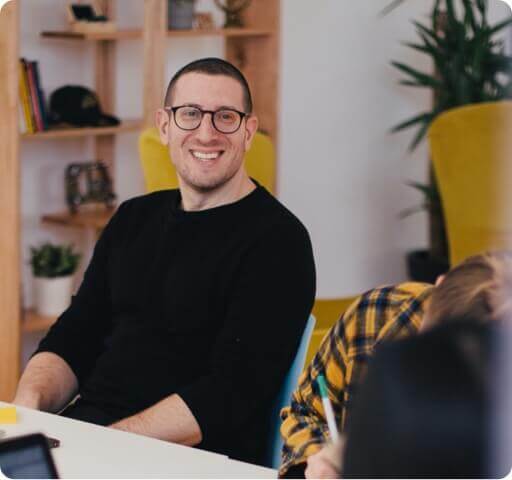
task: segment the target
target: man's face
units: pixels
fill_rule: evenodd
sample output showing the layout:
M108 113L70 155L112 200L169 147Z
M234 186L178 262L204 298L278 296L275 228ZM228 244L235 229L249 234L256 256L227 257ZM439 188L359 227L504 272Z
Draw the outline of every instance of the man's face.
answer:
M205 113L199 127L194 130L182 130L176 124L171 111L159 110L156 115L162 143L169 146L170 154L180 180L180 188L190 188L201 192L214 190L221 187L237 176L244 174L243 162L245 151L249 148L258 124L257 118L253 116L243 119L240 127L236 132L227 134L217 131L213 125L211 115ZM229 108L244 112L243 87L234 79L221 75L209 75L198 73L188 73L179 78L174 88L171 107L187 105L199 107L204 110L215 111L222 108Z

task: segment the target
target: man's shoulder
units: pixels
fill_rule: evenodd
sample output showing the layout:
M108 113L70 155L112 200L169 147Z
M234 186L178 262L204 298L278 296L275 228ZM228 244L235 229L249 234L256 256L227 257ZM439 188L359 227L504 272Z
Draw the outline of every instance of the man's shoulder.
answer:
M137 196L131 198L123 202L120 207L125 210L142 209L159 205L164 205L173 199L177 197L179 191L176 189L171 189L167 190L161 190Z
M310 237L307 229L300 219L278 199L261 186L261 219L267 226L269 230L273 230L278 229L278 232L286 231L298 233Z
M170 205L177 194L177 190L163 190L130 198L122 202L119 206L109 225L110 229L125 231L139 226L143 223L151 222L152 220L161 216L161 212L169 205Z

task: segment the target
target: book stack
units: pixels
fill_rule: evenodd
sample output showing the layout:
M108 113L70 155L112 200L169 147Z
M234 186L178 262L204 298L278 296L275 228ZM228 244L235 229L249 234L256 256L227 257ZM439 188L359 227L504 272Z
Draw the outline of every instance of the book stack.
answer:
M20 133L34 133L46 130L48 129L48 116L44 96L41 86L38 61L31 61L21 58L19 62L19 92L21 101L19 103L21 111L19 112L20 124Z

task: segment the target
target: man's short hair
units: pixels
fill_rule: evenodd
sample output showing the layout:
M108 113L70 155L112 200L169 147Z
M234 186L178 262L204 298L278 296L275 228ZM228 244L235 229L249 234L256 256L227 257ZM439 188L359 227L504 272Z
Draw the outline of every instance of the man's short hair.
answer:
M512 320L512 252L506 251L496 251L469 257L448 272L440 284L434 289L427 312L431 325L443 323L445 319L471 316L481 322L500 320L508 321Z
M171 102L174 88L176 83L180 77L188 73L202 73L208 75L222 75L230 77L234 79L241 85L243 92L243 100L245 113L252 113L253 107L252 98L248 82L240 70L230 63L222 59L213 57L196 60L190 63L181 68L172 78L168 86L165 97L165 106L171 106Z

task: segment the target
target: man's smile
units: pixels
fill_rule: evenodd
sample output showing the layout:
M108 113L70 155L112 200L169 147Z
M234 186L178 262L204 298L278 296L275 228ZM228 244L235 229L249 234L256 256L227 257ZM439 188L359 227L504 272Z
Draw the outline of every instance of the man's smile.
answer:
M194 158L204 161L213 160L217 159L225 151L221 150L209 151L190 150L190 152Z

